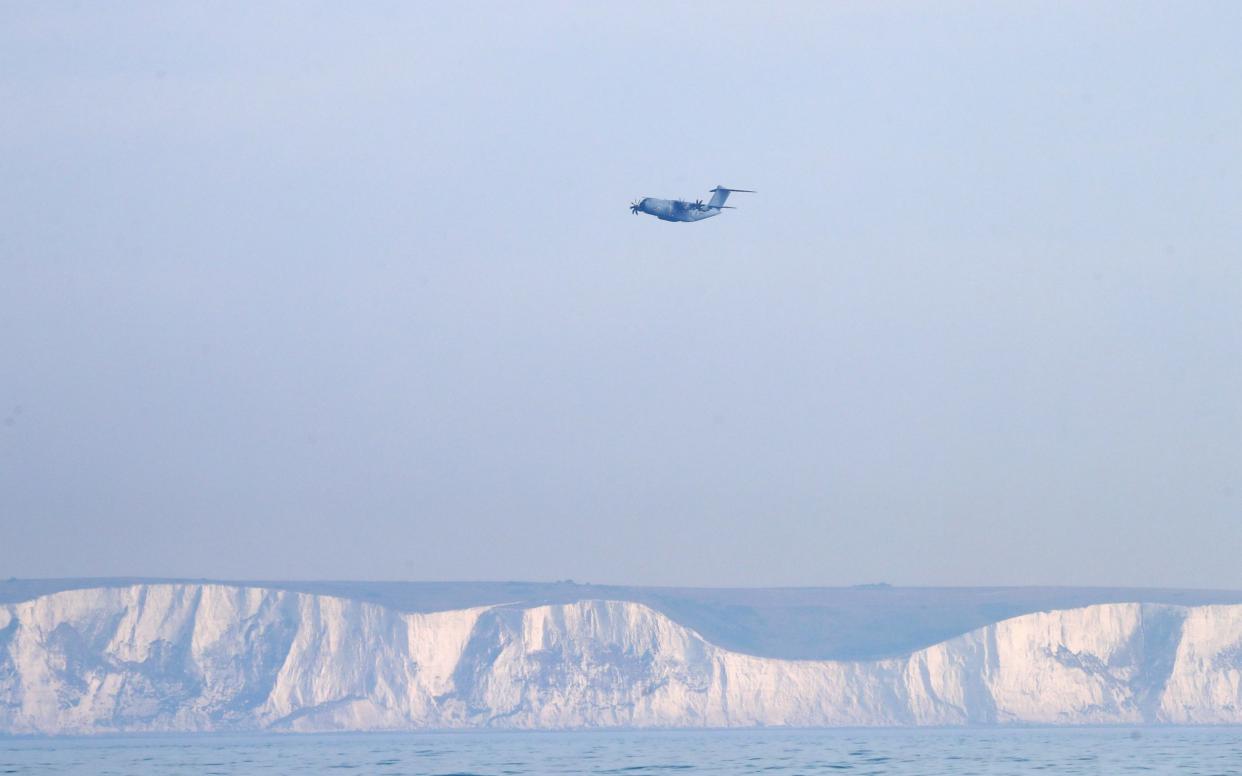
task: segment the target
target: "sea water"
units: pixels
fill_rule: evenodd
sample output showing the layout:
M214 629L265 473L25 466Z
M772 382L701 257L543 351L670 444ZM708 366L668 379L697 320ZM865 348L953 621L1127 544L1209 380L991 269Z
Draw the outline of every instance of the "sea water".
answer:
M442 774L613 774L620 776L685 773L736 774L884 774L917 776L1027 774L1242 774L1242 728L1098 728L1094 729L1033 729L805 730L432 733L226 736L214 734L64 738L0 738L0 774L162 775L181 774Z

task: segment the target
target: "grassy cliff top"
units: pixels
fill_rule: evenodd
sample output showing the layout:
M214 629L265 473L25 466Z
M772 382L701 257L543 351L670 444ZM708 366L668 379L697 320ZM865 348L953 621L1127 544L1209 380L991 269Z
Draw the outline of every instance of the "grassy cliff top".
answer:
M263 587L366 601L406 612L428 612L499 604L534 605L571 602L586 599L628 600L648 605L724 648L759 656L796 659L864 660L901 655L1000 620L1032 612L1108 603L1133 602L1193 605L1242 603L1242 591L1121 588L1029 587L944 588L867 585L848 587L764 588L680 588L580 584L572 582L370 582L348 581L258 581L134 578L74 578L0 581L0 604L13 603L64 590L163 583L215 583Z

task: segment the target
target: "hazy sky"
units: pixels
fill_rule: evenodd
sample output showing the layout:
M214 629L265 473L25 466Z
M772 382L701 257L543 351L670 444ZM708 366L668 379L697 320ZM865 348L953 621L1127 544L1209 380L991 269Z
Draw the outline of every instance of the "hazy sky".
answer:
M162 575L243 578L521 579L700 585L935 584L1096 584L1242 587L1242 3L601 3L61 4L0 4L0 576ZM716 219L679 225L631 215L626 206L641 195L703 197L715 184L759 190Z

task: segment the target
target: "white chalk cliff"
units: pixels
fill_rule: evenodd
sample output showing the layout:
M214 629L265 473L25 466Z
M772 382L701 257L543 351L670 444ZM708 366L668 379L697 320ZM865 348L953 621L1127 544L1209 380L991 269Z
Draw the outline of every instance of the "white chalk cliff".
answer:
M309 731L487 727L514 728L893 725L1179 723L1242 723L1242 607L1109 604L1026 615L991 625L900 658L869 662L795 661L750 656L720 649L653 609L631 602L599 601L532 607L497 606L413 615L341 598L225 585L163 584L70 590L0 607L0 733L92 733L126 731L287 730Z

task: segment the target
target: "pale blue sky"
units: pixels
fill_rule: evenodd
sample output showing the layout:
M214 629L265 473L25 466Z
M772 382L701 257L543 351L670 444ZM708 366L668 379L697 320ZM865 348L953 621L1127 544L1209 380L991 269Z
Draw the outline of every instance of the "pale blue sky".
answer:
M162 575L259 578L551 579L644 584L1092 584L1242 587L1242 4L1236 3L624 3L176 4L4 3L0 21L0 576ZM627 211L638 196L704 197L715 184L756 189L720 218L672 225Z

